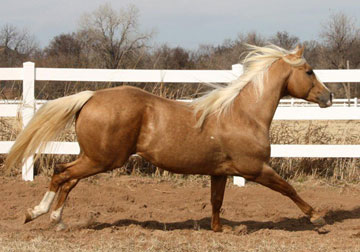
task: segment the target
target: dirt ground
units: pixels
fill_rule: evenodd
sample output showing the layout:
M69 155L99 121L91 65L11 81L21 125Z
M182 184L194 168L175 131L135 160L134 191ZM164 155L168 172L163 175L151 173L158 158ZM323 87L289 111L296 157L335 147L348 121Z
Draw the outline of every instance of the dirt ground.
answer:
M215 233L210 230L211 206L209 202L209 181L193 181L178 179L167 179L133 176L112 177L107 174L80 182L71 193L62 217L69 227L64 231L56 232L49 223L49 213L27 224L23 224L25 210L38 204L46 190L49 182L49 178L38 176L34 182L25 182L18 178L0 177L0 251L184 251L360 251L360 185L330 185L317 181L310 181L293 184L303 198L315 207L326 210L325 218L328 225L320 227L313 226L294 204L288 198L259 185L249 184L241 188L232 185L229 179L222 211L222 221L225 225L223 233Z

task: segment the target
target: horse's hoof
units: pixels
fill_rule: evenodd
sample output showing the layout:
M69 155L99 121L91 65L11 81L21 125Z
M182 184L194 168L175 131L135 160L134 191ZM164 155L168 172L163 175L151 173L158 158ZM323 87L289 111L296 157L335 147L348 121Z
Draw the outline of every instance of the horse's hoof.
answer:
M25 219L24 224L25 224L33 220L32 215L31 209L28 209L25 213Z
M217 226L213 226L212 229L214 232L222 232L223 230L221 225L215 225Z
M313 225L318 226L322 226L326 224L326 222L324 218L322 217L312 217L310 220Z

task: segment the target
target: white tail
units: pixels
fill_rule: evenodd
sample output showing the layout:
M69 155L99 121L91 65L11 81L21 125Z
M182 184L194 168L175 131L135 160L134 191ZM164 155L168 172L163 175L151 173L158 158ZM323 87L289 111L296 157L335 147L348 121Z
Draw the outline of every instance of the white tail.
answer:
M6 159L5 163L5 167L9 169L16 165L22 165L26 159L33 155L39 150L39 153L46 147L46 143L55 139L58 134L70 125L78 111L80 111L84 104L94 95L94 91L85 91L77 94L53 100L47 103L40 108L25 128L17 138ZM39 154L35 155L34 163L38 159Z

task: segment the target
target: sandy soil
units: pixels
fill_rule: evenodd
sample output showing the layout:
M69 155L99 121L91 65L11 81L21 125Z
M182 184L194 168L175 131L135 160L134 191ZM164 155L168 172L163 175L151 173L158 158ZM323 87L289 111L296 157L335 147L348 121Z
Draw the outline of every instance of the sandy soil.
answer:
M229 185L226 190L222 213L222 221L226 225L222 233L215 233L210 230L210 222L211 206L209 202L209 182L202 181L175 180L132 176L112 177L107 174L81 182L70 195L63 217L69 228L57 233L49 223L49 213L27 224L23 224L25 210L38 204L47 188L49 178L37 177L34 182L25 182L18 178L0 177L0 251L175 251L360 251L360 185L331 186L314 181L294 185L300 195L308 202L316 207L327 211L325 218L328 225L321 227L314 227L294 204L284 196L258 185L250 184L242 188Z

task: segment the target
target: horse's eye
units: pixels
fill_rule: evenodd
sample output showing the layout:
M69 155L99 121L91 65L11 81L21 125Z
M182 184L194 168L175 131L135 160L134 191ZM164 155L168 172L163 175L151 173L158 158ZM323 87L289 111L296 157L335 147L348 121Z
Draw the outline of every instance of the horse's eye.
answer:
M313 70L310 70L306 71L307 76L308 75L310 75L314 74Z

